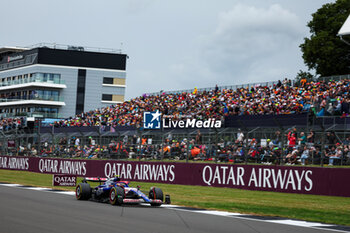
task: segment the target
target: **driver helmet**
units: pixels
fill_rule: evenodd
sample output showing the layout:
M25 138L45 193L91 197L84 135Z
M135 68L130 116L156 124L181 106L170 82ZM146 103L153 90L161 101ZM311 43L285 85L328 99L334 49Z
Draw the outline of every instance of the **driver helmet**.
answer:
M121 181L120 180L120 179L119 175L116 175L113 180L115 182Z

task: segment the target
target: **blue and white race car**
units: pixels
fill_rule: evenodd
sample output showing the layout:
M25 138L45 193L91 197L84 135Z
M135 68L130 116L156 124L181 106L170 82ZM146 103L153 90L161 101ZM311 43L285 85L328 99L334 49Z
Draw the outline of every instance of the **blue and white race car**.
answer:
M76 190L76 198L79 200L94 200L104 202L108 202L113 205L121 205L127 203L149 203L153 206L162 206L164 198L161 188L151 187L149 191L148 196L141 191L139 185L135 188L129 186L129 181L121 181L119 177L114 178L84 178L82 182L77 185ZM94 188L91 188L89 183L86 181L99 182L101 184ZM166 204L170 204L170 196L166 194ZM102 184L103 180L105 182Z

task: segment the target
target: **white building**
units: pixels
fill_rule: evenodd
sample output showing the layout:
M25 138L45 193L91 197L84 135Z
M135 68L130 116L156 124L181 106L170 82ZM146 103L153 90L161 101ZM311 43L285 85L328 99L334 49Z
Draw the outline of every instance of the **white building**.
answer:
M0 49L0 116L5 117L22 116L52 118L66 118L78 114L124 101L126 82L126 63L127 55L114 50L110 50L94 48L87 48L71 46L62 46L45 44L41 44L30 48L4 47Z

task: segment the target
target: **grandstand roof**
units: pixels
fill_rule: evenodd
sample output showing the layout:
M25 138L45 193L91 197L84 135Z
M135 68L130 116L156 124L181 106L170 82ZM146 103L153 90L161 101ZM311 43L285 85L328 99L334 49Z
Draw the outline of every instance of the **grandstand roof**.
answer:
M350 35L350 14L341 28L338 33L338 36L341 36Z
M3 46L5 47L0 47L0 54L12 52L12 53L26 51L24 50L28 50L27 48L15 47L7 46Z

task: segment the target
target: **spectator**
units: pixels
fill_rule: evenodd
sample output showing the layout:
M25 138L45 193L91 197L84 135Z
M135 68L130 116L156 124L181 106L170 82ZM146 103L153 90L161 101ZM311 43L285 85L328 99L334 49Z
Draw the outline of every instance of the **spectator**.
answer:
M307 137L307 142L310 143L314 143L315 138L315 134L313 130L311 128Z
M36 147L32 147L31 152L31 156L35 156L33 157L37 156L37 150L34 148Z
M75 147L79 147L80 143L80 139L77 137L75 140Z
M293 132L289 132L287 136L288 140L288 145L291 149L292 148L296 146L296 134Z
M300 145L303 145L301 146L305 145L306 141L307 141L307 139L304 132L301 132L300 134L300 138L298 140Z
M305 161L309 158L309 150L306 145L305 147L304 145L303 151L300 158L301 160L301 164L304 165L305 165Z
M337 148L334 152L334 147L333 150L331 152L326 155L329 157L329 166L333 166L334 164L334 160L342 159L341 158L343 154L342 149L340 146L338 147Z
M350 145L350 136L347 136L345 140L343 141L343 145Z
M236 143L243 143L244 137L244 136L243 132L239 129L239 132L237 134L237 138Z
M200 130L198 130L197 133L195 141L196 144L198 145L202 144L202 136Z
M286 157L286 165L294 165L297 159L298 151L299 150L295 147L294 147L291 153L289 153Z
M279 147L281 147L282 142L281 137L281 132L280 131L276 131L275 134L275 141L274 139L273 144Z

